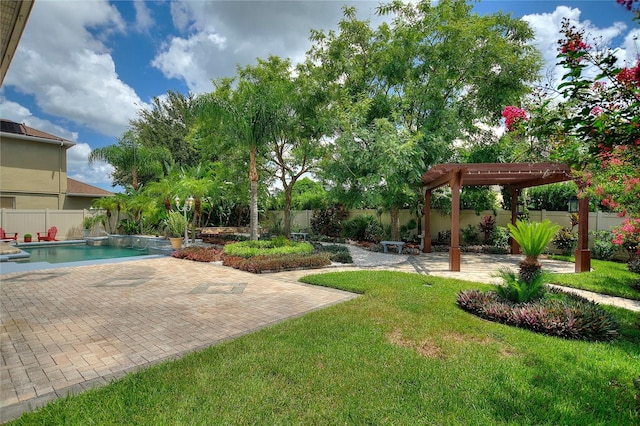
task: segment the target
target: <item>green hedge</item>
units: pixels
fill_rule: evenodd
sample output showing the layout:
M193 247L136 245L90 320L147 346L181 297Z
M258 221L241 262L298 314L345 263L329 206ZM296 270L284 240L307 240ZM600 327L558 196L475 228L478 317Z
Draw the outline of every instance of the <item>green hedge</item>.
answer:
M281 255L296 254L310 254L314 252L314 248L311 244L306 242L294 243L287 240L280 239L270 240L246 241L224 245L224 254L232 256L242 257L246 259L257 256Z

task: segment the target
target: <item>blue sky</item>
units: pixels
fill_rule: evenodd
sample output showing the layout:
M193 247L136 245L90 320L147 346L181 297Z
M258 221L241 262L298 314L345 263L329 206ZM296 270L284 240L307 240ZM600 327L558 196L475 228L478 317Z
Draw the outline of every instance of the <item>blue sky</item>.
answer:
M70 139L78 144L68 152L68 173L70 177L106 189L111 189L108 164L87 164L90 149L115 143L141 108L148 108L153 98L172 91L202 93L211 89L211 79L234 75L237 64L244 66L270 54L291 58L293 62L301 61L310 46L309 29L333 29L340 20L343 1L188 1L36 0L18 49L0 91L0 116ZM612 0L557 1L531 0L485 0L476 4L475 9L480 14L504 11L529 22L536 34L535 44L542 52L550 71L554 67L560 24L564 16L571 19L609 47L616 48L621 60L634 61L638 54L640 26L632 21L632 14ZM360 18L369 18L375 23L382 19L374 14L379 2L351 1L357 7Z

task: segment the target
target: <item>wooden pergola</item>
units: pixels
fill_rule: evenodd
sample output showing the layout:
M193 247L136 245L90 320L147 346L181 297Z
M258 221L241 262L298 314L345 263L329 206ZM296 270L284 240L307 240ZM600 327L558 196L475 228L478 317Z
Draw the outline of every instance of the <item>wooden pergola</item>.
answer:
M511 222L515 225L517 218L517 205L518 197L522 189L536 186L565 181L573 180L571 169L565 164L549 162L545 163L482 163L460 164L441 164L434 167L422 175L422 184L425 191L424 224L424 236L423 253L431 252L430 219L430 202L432 191L442 186L450 185L452 193L451 226L451 243L449 251L449 271L460 271L460 249L459 244L460 224L460 191L462 186L469 185L503 185L509 189L511 196ZM588 208L589 202L587 197L580 197L578 204L579 223L578 228L578 247L575 253L575 272L590 272L590 253L588 247ZM512 238L511 243L511 253L515 254L519 253L519 246Z

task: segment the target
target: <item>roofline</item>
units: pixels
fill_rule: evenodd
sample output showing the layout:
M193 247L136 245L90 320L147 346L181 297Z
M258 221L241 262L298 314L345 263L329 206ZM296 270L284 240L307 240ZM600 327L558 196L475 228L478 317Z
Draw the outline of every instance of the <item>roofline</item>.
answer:
M70 147L75 146L76 143L65 139L52 139L34 136L15 133L5 132L0 132L0 137L11 138L29 141L45 143L54 144L61 146L65 146Z
M79 197L94 198L103 198L111 196L110 194L98 194L80 193L66 193L67 196Z

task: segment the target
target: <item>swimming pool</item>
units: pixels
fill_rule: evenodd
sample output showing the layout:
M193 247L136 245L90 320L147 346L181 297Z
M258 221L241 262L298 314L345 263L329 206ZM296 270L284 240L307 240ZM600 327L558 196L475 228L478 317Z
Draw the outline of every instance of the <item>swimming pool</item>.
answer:
M53 245L49 247L44 246L36 247L21 247L22 250L30 253L30 258L16 260L20 263L25 263L44 262L53 264L103 259L110 259L149 255L148 249L141 249L126 247L102 246L79 245Z

